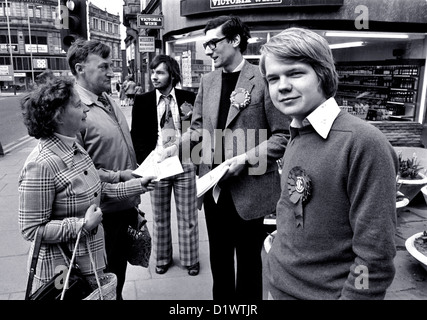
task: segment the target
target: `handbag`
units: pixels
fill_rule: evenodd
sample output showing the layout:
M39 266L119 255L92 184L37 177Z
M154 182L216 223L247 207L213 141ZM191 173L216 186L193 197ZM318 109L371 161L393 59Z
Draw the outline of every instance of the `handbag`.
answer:
M65 280L63 280L63 272L57 273L54 277L31 294L33 281L36 269L37 262L42 240L42 237L45 226L43 225L39 227L36 235L34 248L25 296L25 300L45 300L49 301L56 300L101 300L106 298L112 300L116 299L116 293L117 279L114 274L105 274L104 278L108 278L108 281L103 281L105 284L101 286L96 271L95 275L97 281L98 289L94 290L94 286L88 281L88 277L82 275L78 266L74 262L77 246L81 235L81 231L79 232L73 254L68 265L68 271ZM69 249L63 244L58 245L66 263L70 258ZM88 242L87 243L92 266L96 270Z
M140 266L147 268L149 265L149 261L151 254L151 250L152 246L151 241L151 236L148 229L147 225L147 221L145 218L145 213L138 208L136 208L138 212L136 224L132 224L128 226L128 234L130 243L127 249L127 260L131 265Z

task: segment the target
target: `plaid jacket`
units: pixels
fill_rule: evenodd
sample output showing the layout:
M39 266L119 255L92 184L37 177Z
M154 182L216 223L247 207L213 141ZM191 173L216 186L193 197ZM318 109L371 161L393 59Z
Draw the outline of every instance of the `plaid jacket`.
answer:
M19 178L19 226L24 239L33 241L38 227L42 224L46 224L35 277L35 279L45 283L55 275L57 266L66 265L57 244L61 242L67 243L69 250L73 250L78 232L82 227L86 211L91 204L99 205L104 198L110 198L123 199L143 193L139 178L122 183L112 184L100 181L98 173L91 159L85 150L79 144L68 145L55 136L46 139L42 139L26 160ZM101 223L91 234L85 233L80 240L76 257L76 261L84 275L93 273L88 254L86 242L88 240L98 270L105 269L104 231ZM29 252L29 267L34 245L34 241ZM38 282L34 280L33 289L37 289Z

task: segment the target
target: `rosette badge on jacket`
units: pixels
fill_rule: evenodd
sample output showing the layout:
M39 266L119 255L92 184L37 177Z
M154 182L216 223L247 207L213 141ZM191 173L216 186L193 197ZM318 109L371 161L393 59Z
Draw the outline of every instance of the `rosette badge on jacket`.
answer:
M186 101L180 106L179 110L180 109L181 120L183 121L191 119L192 114L193 110L193 105Z
M246 107L250 104L251 100L251 98L250 94L246 89L242 88L238 88L232 92L230 96L231 106L232 106L238 109L242 109Z

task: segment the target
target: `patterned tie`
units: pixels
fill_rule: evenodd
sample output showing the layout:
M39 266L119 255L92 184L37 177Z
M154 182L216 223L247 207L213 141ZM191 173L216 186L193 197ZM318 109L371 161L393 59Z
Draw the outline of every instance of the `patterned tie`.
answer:
M163 128L164 128L166 124L167 129L168 128L174 128L173 118L172 113L170 108L170 104L172 97L171 95L165 96L163 95L160 97L164 100L165 104L165 111L161 118L160 123L160 127Z
M169 146L173 143L174 143L176 139L175 134L175 127L171 109L170 108L170 104L172 97L173 96L169 95L167 97L162 95L162 98L165 102L165 111L160 121L161 131L162 129L162 134L163 146L165 147Z

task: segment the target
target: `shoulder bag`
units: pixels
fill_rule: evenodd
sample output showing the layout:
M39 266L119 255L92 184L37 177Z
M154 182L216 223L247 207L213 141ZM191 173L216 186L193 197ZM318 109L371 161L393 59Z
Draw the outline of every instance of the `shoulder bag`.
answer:
M145 214L138 208L137 209L138 212L136 224L129 225L128 228L129 244L127 252L127 260L131 265L140 266L147 268L149 265L149 261L151 254L151 249L152 247L150 234L146 224Z

